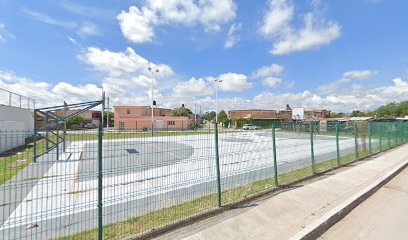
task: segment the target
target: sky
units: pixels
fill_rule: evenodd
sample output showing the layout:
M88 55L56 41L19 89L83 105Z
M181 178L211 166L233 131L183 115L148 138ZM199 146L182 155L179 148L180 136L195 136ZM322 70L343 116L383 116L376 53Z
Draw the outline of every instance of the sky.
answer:
M283 109L288 103L292 106L346 112L356 110L369 111L387 103L408 100L408 13L408 0L251 0L193 0L73 1L44 0L40 1L0 0L0 87L36 99L37 106L48 106L96 100L100 98L102 86L110 100L111 105L150 105L153 85L153 96L160 107L177 107L183 104L192 109L201 109L202 112L215 109L216 89L218 89L218 109Z

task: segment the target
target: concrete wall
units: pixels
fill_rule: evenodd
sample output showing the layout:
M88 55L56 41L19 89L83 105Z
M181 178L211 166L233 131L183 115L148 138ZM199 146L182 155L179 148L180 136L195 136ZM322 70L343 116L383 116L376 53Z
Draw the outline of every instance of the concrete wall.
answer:
M33 133L34 126L33 119L33 113L27 109L23 109L15 107L4 106L0 105L0 153L25 144L25 138L29 136Z
M34 128L33 116L33 112L27 109L25 109L14 107L4 106L0 105L0 122L9 121L21 122L24 124L22 125L18 125L22 129L7 129L10 130L33 130ZM17 125L7 125L8 126L12 128L17 126ZM1 130L8 130L6 129L0 129Z

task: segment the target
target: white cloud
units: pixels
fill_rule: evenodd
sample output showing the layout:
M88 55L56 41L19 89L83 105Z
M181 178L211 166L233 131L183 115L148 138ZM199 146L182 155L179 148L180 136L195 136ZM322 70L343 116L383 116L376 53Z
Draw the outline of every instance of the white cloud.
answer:
M261 78L265 78L271 76L277 76L281 74L284 69L285 68L281 65L275 64L271 64L273 65L261 67L252 74L252 78L256 79Z
M98 26L95 24L91 22L85 22L79 27L78 34L78 35L82 37L91 36L97 36L101 35L101 32Z
M26 8L25 7L22 11L27 15L33 19L41 22L56 26L61 27L72 30L76 30L76 32L79 36L83 37L92 36L97 36L101 35L101 32L99 27L95 24L89 21L87 21L81 24L79 24L76 22L61 20L42 13Z
M264 79L263 79L262 83L264 83L262 84L271 88L273 88L277 86L281 83L282 83L282 79L277 77L268 77Z
M152 11L145 7L140 11L136 6L131 6L128 12L123 11L117 16L123 35L129 40L135 43L151 42L154 36L154 31L151 25L155 21L156 17Z
M47 15L30 9L24 8L22 11L29 16L35 20L43 22L49 24L66 28L71 28L69 29L75 28L79 25L78 24L74 22L61 20L55 18Z
M293 81L285 83L285 86L290 89L294 87L295 83L296 82Z
M11 40L16 39L16 38L11 32L6 29L6 25L2 22L0 22L0 43L3 42L8 42L6 41Z
M228 92L242 92L252 88L252 84L247 81L248 77L247 76L243 74L231 73L225 73L218 76L217 79L221 79L223 81L219 84L219 88L221 91Z
M374 76L378 73L377 71L367 70L355 70L353 71L348 71L343 74L343 75L344 78L348 78L360 80L366 79L370 78Z
M1 36L3 35L3 30L4 32L5 27L4 23L0 22L0 41L5 41L5 37Z
M262 79L262 84L271 88L273 88L277 86L282 83L282 78L281 80L280 76L284 69L283 65L273 64L272 65L259 68L259 69L252 73L251 78L256 79Z
M168 65L162 64L155 64L150 62L146 59L137 54L133 49L129 47L123 52L114 52L107 50L102 50L98 48L93 47L89 47L85 53L78 56L79 59L91 66L96 70L107 74L112 77L116 77L121 76L125 74L132 74L133 76L137 74L141 74L149 76L151 75L147 68L150 66L154 68L158 68L160 72L157 75L158 78L163 78L171 76L174 74L173 70Z
M273 0L268 2L269 8L266 13L263 19L263 23L259 29L260 33L266 38L270 38L275 36L281 34L282 31L287 30L288 25L293 18L294 12L294 6L289 2L285 0Z
M324 108L339 112L350 112L354 109L364 110L363 111L375 109L382 105L389 103L391 100L396 102L405 101L408 93L408 82L403 80L400 78L396 78L391 81L391 85L368 89L354 84L352 87L352 91L336 92L326 96L307 91L296 93L287 93L277 94L269 92L262 93L252 99L237 99L233 105L231 99L223 99L219 100L219 104L220 108L233 109L247 109L251 108L272 109L276 109L283 108L286 104L290 104L292 106L304 106L304 107L320 109Z
M135 43L142 43L151 42L155 36L154 27L162 25L181 25L190 27L198 24L202 25L207 32L215 32L220 30L222 25L227 23L235 19L237 7L232 0L203 0L199 1L189 0L145 0L141 7L131 6L128 11L123 11L117 16L123 35L129 40Z
M309 91L290 93L280 93L264 92L252 98L247 99L239 97L223 98L218 98L219 109L248 109L252 108L269 109L280 109L289 104L292 106L301 106L320 109L323 108L338 112L350 112L354 109L364 110L372 110L391 101L397 102L406 100L408 93L408 82L400 78L395 78L387 85L375 88L365 88L361 85L353 84L350 91L338 91L327 95L323 95ZM63 82L52 84L42 81L37 81L24 77L19 76L12 72L0 70L0 88L4 88L17 93L36 99L38 107L43 106L49 106L60 104L64 101L71 103L100 99L101 93L101 89L95 84L87 84L87 83L76 85ZM193 108L195 104L201 107L203 112L215 109L215 100L212 96L214 88L209 80L197 79L193 78L188 81L176 84L174 91L167 95L162 94L156 89L154 95L160 106L171 107L176 107L183 103L188 107ZM145 105L150 103L150 99L146 97L146 93L150 94L149 89L143 89L142 94L135 94L129 86L125 87L114 84L108 92L112 105L130 104L135 105ZM3 99L0 94L0 104L4 103L9 99ZM197 98L202 95L205 98ZM115 95L116 91L121 93Z
M35 99L38 107L44 106L61 105L65 101L69 103L74 103L83 101L96 100L101 98L101 89L94 84L74 85L68 83L62 82L57 83L55 86L49 83L41 81L40 82L31 80L31 79L19 76L12 72L0 70L0 87L27 97ZM4 99L0 97L0 101L4 101ZM4 104L6 102L0 102L0 104Z
M230 48L234 46L238 41L239 43L240 37L235 33L241 29L242 25L241 23L235 23L233 24L232 24L228 32L227 40L226 41L224 45L224 48Z
M72 44L76 45L77 44L76 40L72 37L68 37L68 39Z
M214 91L211 87L208 82L201 78L197 79L196 78L192 78L189 80L184 82L180 82L174 87L173 92L173 96L176 97L197 97L208 96L212 95Z
M90 17L106 18L110 18L115 16L116 12L113 9L99 8L96 6L89 6L78 3L71 1L64 1L60 3L60 6L70 13L73 13L81 16Z
M107 50L102 50L98 48L90 47L85 52L78 56L80 60L93 68L97 72L102 73L102 84L107 91L109 95L115 98L120 98L126 95L140 95L145 96L145 92L150 89L152 82L155 88L161 90L167 87L171 82L174 73L170 66L163 64L156 64L150 62L136 53L131 47L122 52L114 52ZM159 72L155 74L154 80L148 69L149 65L154 69L159 69Z
M337 92L342 88L346 88L344 87L349 84L352 81L349 79L341 79L324 85L319 86L317 89L320 93L325 94L331 94Z
M317 8L317 4L312 2L313 10L314 11L304 14L302 25L296 28L293 23L294 13L294 4L289 0L270 0L268 10L259 29L260 34L266 38L272 40L272 48L270 52L275 55L281 55L312 49L319 48L320 46L327 45L337 38L341 36L341 27L337 22L325 20Z

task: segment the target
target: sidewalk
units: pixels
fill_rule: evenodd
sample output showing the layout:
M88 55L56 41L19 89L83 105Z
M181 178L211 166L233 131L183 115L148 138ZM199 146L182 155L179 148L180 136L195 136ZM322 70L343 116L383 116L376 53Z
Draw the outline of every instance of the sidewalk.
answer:
M344 240L349 239L364 239L377 240L390 239L397 240L408 239L408 232L407 228L408 216L408 167L404 170L372 196L356 208L348 215L328 230L320 239Z
M279 194L256 206L249 210L201 230L184 239L194 240L215 239L311 239L316 237L319 232L324 231L327 227L336 222L340 215L348 212L371 192L408 164L408 145L404 145L359 164L339 173L315 182Z

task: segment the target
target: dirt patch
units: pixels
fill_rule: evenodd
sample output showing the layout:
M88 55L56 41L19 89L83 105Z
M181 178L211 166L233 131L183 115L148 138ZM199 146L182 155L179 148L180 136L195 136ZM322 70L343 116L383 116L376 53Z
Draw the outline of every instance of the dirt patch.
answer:
M7 168L11 169L12 168L16 168L20 166L24 166L27 162L27 159L23 159L21 160L17 160L7 165Z

